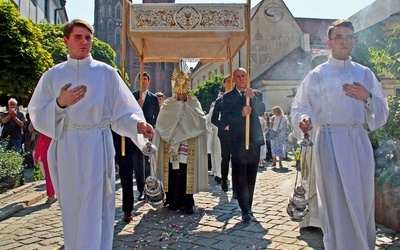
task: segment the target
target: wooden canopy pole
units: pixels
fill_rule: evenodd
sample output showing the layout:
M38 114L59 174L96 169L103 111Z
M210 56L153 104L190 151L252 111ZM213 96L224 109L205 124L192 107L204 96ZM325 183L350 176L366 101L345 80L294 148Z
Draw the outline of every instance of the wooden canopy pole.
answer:
M230 83L230 92L233 88L233 82L232 69L233 65L232 64L232 60L231 49L229 41L228 40L227 50L229 61L229 67L230 81L229 79Z
M251 34L250 25L251 18L250 16L251 0L247 0L247 7L246 12L247 16L246 19L248 20L247 25L247 74L247 88L250 88L250 57L251 59L250 50L250 38ZM246 118L245 138L245 144L246 150L249 150L250 142L250 115L247 115ZM250 105L250 98L246 96L246 105Z
M143 53L145 45L145 42L143 38L142 40L142 53L143 54L139 55L140 64L139 77L139 100L142 99L143 87L143 82L144 64L144 57Z
M123 0L123 10L122 29L122 45L121 66L121 70L122 78L125 82L126 62L126 47L127 31L127 27L128 13L129 15L127 0ZM125 157L125 136L121 136L121 155Z

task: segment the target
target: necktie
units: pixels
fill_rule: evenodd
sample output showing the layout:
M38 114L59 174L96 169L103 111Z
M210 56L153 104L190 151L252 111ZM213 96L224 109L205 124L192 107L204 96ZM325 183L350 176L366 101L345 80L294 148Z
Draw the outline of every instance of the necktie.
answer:
M245 95L245 91L240 91L240 94L243 98Z

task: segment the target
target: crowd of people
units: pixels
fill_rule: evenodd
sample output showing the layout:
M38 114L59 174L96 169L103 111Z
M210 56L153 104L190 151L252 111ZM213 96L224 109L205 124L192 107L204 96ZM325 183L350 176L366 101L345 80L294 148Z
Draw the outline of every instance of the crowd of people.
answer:
M196 211L194 194L208 189L209 175L214 176L213 180L221 184L221 190L227 193L231 179L232 198L237 199L243 222L257 222L252 206L258 171L270 162L272 167L283 168L283 160L288 159L288 153L294 150L294 140L302 140L306 134L315 144L309 152L314 158L309 165L313 174L307 179L309 191L315 193L310 208L313 212L302 222L301 227L320 227L324 235L324 248L329 249L374 249L375 239L373 196L374 158L364 124L373 130L385 125L388 115L387 97L370 69L351 61L350 55L354 42L354 28L348 20L338 20L329 27L326 43L332 52L331 56L316 64L300 85L288 115L277 105L267 112L262 93L248 86L248 74L244 68L238 68L223 79L224 92L219 93L206 116L198 99L189 93L191 78L181 70L174 71L172 79L173 96L166 98L162 92L149 92L151 77L147 71L137 77L141 89L132 93L115 69L92 58L91 51L93 27L84 20L76 19L63 26L64 42L69 52L67 61L55 66L43 74L34 92L28 107L29 113L26 118L18 109L17 100L12 97L8 102L8 110L1 115L1 139L7 150L32 150L34 163L41 162L44 170L49 205L57 198L61 206L65 245L69 249L112 249L115 208L115 168L121 179L123 220L127 223L133 220L134 196L133 178L136 178L137 201L145 200L146 177L152 175L163 183L166 197L163 206L174 211L179 210L190 215ZM147 141L151 141L158 149L153 159L141 152Z

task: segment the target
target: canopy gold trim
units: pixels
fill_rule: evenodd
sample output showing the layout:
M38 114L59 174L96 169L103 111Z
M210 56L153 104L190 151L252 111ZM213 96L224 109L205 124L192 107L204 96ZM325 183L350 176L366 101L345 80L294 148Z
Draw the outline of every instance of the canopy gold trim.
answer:
M183 58L200 58L200 62L225 62L232 59L239 51L243 46L248 38L247 23L249 20L247 8L248 4L137 4L130 4L129 9L129 27L128 34L129 40L143 62L178 62Z

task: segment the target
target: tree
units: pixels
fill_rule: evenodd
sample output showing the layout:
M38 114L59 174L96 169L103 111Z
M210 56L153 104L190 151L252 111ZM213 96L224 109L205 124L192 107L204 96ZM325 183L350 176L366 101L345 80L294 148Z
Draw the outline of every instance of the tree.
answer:
M211 103L216 100L217 97L219 92L224 92L224 87L223 89L222 83L224 76L222 75L217 76L213 75L209 78L209 79L204 82L200 84L199 84L197 88L191 91L191 94L195 95L198 99L201 104L204 111L209 112L210 106Z
M38 26L41 30L43 34L43 36L41 40L42 45L45 50L51 53L53 59L54 65L62 62L66 60L68 52L67 48L64 43L63 40L63 30L62 32L63 25L56 25L50 24L45 21L42 21Z
M377 181L376 186L378 191L382 191L383 186L387 183L391 183L392 187L400 191L400 169L399 165L400 159L400 131L399 127L400 121L400 97L392 96L388 96L389 112L389 116L386 124L380 129L370 132L369 135L374 149ZM400 30L400 23L394 27L393 32L384 32L379 26L380 32L380 39L368 48L369 61L376 74L381 78L390 78L400 80L400 40L399 36Z
M41 75L53 65L53 61L50 54L42 47L39 41L42 40L42 31L30 20L20 18L19 12L12 3L0 1L0 43L2 44L0 48L0 94L11 96L18 98L20 104L25 105Z
M357 32L356 41L352 54L352 60L368 67L377 75L377 70L375 66L371 61L371 55L369 51L372 49L383 49L386 45L386 40L387 36L386 34L380 25L375 25L358 33Z
M376 48L370 48L369 50L371 58L371 62L375 67L379 76L382 77L387 77L395 79L400 80L400 36L399 38L400 32L400 24L397 24L394 28L392 32L384 39L385 45L384 47L375 49Z
M37 83L43 73L53 66L66 60L68 52L63 40L63 25L54 25L43 21L38 25L34 24L31 20L20 18L18 10L10 3L0 2L0 41L1 45L0 50L0 105L5 106L10 97L16 97L21 105L25 106L27 105ZM107 63L118 70L115 62L116 54L114 50L107 44L94 37L92 49L91 53L94 59ZM130 79L125 75L126 82Z

